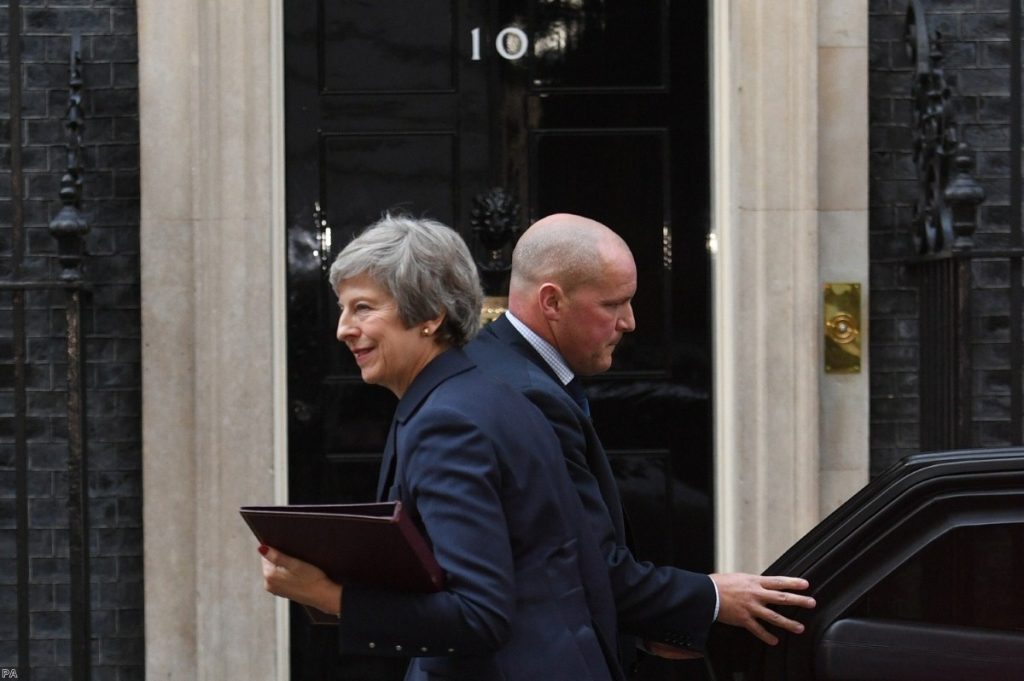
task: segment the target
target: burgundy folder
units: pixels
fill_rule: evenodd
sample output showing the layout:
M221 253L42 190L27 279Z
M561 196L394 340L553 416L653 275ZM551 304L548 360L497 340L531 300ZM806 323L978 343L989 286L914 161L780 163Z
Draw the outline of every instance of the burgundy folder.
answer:
M317 566L336 582L343 584L352 583L411 592L437 592L443 588L444 575L424 538L402 509L401 501L358 504L267 506L247 506L239 508L241 514L259 541L284 553ZM316 622L324 621L318 614L307 608Z

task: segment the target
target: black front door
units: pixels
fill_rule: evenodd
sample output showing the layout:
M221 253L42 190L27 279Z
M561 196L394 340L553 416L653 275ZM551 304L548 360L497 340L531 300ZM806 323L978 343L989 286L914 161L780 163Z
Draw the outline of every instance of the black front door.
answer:
M395 399L382 388L363 385L353 361L334 339L336 304L326 281L326 267L342 245L385 210L429 216L455 226L482 258L486 252L471 229L481 196L497 194L519 203L516 221L521 228L550 212L575 212L606 222L629 242L638 263L637 329L620 347L613 370L587 382L593 414L618 475L639 556L709 572L713 555L708 258L705 249L709 203L707 10L701 3L594 0L464 2L383 0L293 1L285 3L290 495L291 503L364 501L373 495L379 460ZM337 660L331 631L309 627L300 609L292 615L293 679L368 679L371 673L357 662ZM692 667L649 665L640 678L684 678Z

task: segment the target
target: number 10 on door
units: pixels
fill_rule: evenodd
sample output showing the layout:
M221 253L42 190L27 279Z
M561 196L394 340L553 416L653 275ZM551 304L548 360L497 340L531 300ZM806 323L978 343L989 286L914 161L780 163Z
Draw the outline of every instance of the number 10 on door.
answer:
M516 27L504 27L497 35L494 42L495 49L499 55L506 60L513 61L520 59L526 54L529 46L529 38L524 31ZM481 43L480 28L476 27L471 30L472 51L471 56L471 61L481 61Z

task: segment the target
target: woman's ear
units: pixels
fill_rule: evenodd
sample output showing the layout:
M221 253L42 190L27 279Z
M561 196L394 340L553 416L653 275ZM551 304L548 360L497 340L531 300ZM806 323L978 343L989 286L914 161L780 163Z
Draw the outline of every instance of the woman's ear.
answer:
M546 282L539 287L537 294L539 306L545 318L549 320L557 320L561 315L564 299L564 295L560 286L554 283Z
M423 333L424 336L434 336L446 317L446 311L442 310L436 317L426 320L422 323Z

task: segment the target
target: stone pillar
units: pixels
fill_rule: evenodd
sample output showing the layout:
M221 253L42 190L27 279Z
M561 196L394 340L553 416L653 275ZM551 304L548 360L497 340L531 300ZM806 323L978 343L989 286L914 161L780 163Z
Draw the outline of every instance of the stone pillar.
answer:
M820 516L827 515L869 481L869 314L869 229L868 14L868 0L821 0L818 4L819 144L818 160L820 227L820 280L824 282L860 282L862 294L861 369L859 374L824 374L820 376L821 416Z
M817 3L804 0L725 0L712 3L713 23L713 209L717 248L714 267L716 374L715 383L717 569L760 571L819 519L819 387L820 319L818 216L819 113Z
M283 250L281 85L282 81L280 7L276 0L177 0L138 0L142 190L141 225L143 356L143 469L146 666L147 679L194 681L272 679L279 675L279 633L274 600L262 591L256 543L237 513L239 505L280 501L283 478Z

